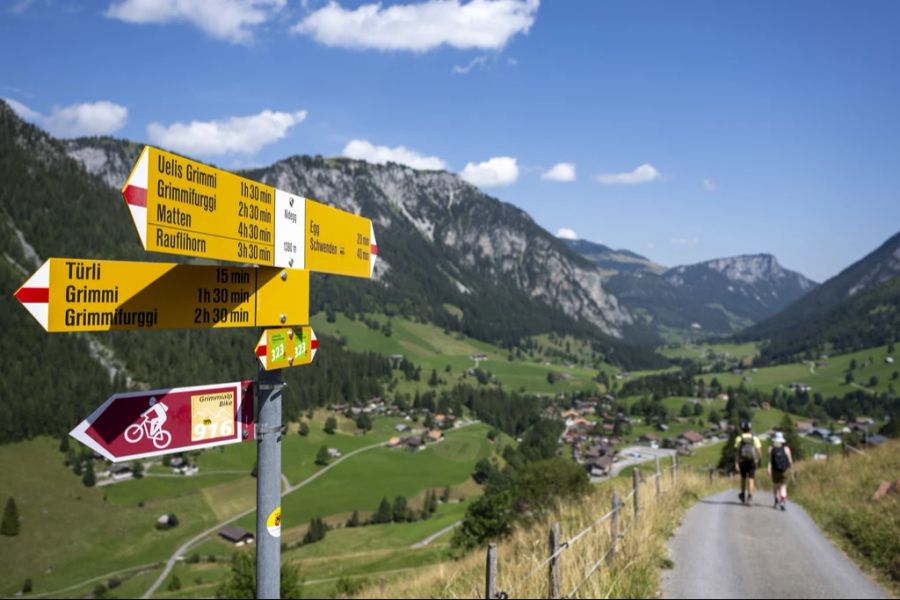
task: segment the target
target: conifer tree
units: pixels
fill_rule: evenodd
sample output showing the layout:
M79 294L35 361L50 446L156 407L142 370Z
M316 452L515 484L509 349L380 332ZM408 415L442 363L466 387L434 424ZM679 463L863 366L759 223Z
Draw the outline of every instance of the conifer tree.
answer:
M20 521L17 506L13 498L10 497L5 507L2 522L0 522L0 534L8 536L17 536L20 531Z
M88 460L87 466L85 470L82 478L82 482L85 486L89 487L93 487L96 483L96 479L92 460Z
M316 455L315 464L323 466L328 464L329 460L329 455L326 446L322 445Z
M346 523L346 527L350 528L354 527L358 527L360 524L358 510L354 510L351 516Z

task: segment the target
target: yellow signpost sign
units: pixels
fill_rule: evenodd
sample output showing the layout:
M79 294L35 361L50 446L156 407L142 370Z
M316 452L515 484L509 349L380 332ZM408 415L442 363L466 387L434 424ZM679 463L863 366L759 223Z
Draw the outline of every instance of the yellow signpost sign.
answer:
M373 274L377 248L370 220L150 146L145 146L122 191L145 250L285 268L306 269L320 272L369 278Z
M260 327L309 323L309 271L259 267L235 267L56 258L50 258L14 295L48 332L97 331L138 329Z
M263 332L256 346L256 354L261 364L265 370L272 370L295 366L310 364L314 357L318 347L317 337L311 327L305 326L296 328L288 328L268 329Z

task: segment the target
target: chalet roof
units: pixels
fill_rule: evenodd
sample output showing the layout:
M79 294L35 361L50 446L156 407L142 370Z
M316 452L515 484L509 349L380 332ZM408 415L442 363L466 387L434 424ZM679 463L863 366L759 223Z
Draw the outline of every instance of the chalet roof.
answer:
M692 443L698 443L704 440L704 436L694 431L690 430L681 434L680 438L681 437Z
M254 535L250 532L242 528L232 525L228 525L219 530L219 536L234 543L254 538Z

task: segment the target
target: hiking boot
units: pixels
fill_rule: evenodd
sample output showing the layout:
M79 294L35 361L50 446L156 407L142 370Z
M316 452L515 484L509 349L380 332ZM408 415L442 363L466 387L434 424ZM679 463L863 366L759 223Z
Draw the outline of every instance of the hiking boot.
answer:
M782 499L780 506L782 511L786 511L786 500Z
M742 491L738 496L741 503L745 503L745 495Z
M775 498L773 507L774 509L778 509L781 503L780 499L776 498Z
M747 498L747 504L752 504L753 498L752 494L751 493Z

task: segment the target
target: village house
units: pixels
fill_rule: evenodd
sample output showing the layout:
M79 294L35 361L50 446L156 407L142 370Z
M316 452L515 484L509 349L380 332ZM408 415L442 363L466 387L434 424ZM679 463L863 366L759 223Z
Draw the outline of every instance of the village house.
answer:
M237 546L242 546L245 544L251 544L254 540L254 535L250 532L237 526L229 525L219 530L218 535L225 540Z
M438 430L433 430L428 432L427 436L429 440L433 442L437 442L443 439L443 433Z
M587 462L584 465L588 473L592 477L604 477L609 475L615 459L609 455L605 455Z
M394 448L399 447L401 443L401 439L399 437L395 436L389 439L386 444L388 448Z
M813 422L803 420L805 421L798 421L796 424L796 430L798 434L805 435L811 433L814 427Z
M799 382L793 382L788 385L789 389L799 392L809 392L813 389L811 385Z
M409 436L401 440L407 449L414 452L419 450L424 449L425 445L421 438L417 436Z
M642 435L638 438L638 442L644 443L649 445L652 444L659 444L659 438L654 434L649 432Z
M394 426L394 428L398 433L402 433L410 430L410 428L407 424L403 423L399 423Z
M342 454L339 449L333 448L327 448L327 453L330 458L339 458L343 455Z
M705 439L704 436L692 430L690 430L685 432L678 436L678 440L682 440L691 448L696 445L700 443Z
M117 481L128 479L133 477L133 470L128 464L112 464L107 471L110 478Z

